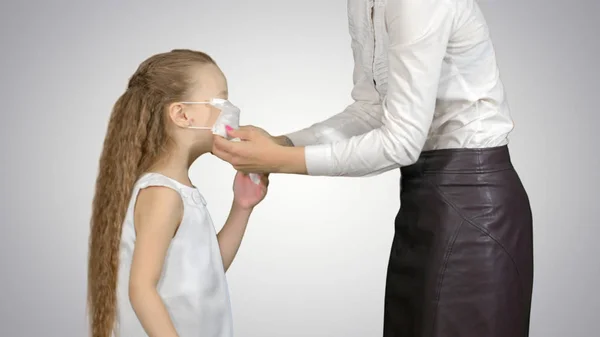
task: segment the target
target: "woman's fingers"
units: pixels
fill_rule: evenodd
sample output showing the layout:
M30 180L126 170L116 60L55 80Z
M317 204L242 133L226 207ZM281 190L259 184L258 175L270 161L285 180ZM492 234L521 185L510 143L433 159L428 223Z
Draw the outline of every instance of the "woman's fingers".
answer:
M240 142L232 142L224 138L219 136L215 136L213 140L213 154L219 158L235 166L240 164L240 158L239 154L241 151L240 147L244 145Z
M233 138L238 138L244 141L251 140L253 135L253 131L252 128L246 127L240 127L239 129L235 129L227 130L228 135Z
M219 136L214 136L213 141L213 155L231 164L237 170L246 173L269 173L271 169L267 163L269 148L276 146L266 134L260 129L250 126L246 126L234 131L229 131L230 135L240 138L242 141L235 142ZM264 138L268 141L263 142Z

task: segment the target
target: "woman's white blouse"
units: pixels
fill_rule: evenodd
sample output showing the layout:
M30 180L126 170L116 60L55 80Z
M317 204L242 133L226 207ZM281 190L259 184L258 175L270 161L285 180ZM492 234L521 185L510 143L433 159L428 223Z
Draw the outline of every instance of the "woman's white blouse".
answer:
M348 0L348 13L353 55L355 61L352 96L355 101L342 112L324 121L288 135L296 146L305 146L305 157L309 175L327 176L370 176L414 163L422 151L449 148L481 148L506 145L513 125L487 24L475 0Z

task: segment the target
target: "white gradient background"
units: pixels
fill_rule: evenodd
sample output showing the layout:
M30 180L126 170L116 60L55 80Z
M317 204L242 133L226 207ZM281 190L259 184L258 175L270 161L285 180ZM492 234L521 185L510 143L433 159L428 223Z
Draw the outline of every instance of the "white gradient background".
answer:
M85 314L86 264L90 209L99 156L111 107L140 61L153 54L176 48L199 49L213 55L228 77L231 100L242 108L242 124L258 124L274 134L293 131L341 111L350 101L352 62L345 0L257 1L234 0L158 1L2 1L0 8L0 95L2 108L0 186L0 337L75 336L86 336ZM515 164L530 195L535 219L535 284L531 329L532 337L598 337L600 266L599 223L598 219L600 112L598 107L600 34L599 1L488 0L480 3L491 29L516 126L510 146ZM229 273L237 337L348 337L381 336L385 271L399 199L398 170L372 178L324 178L273 175L269 196L255 212L236 261ZM207 199L218 230L226 217L232 196L233 168L208 155L193 166L190 175Z

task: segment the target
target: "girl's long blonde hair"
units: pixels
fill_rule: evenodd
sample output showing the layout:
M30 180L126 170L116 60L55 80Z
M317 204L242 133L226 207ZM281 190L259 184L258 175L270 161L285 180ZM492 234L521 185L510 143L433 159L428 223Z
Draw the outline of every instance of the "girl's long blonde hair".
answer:
M135 182L165 151L169 142L166 126L167 115L165 110L169 104L184 99L193 83L192 75L195 67L207 64L215 64L211 57L202 52L187 50L174 50L170 52L155 55L144 61L130 79L128 87L113 107L99 163L99 168L92 208L88 269L88 305L91 333L91 337L111 337L116 317L117 291L117 283L119 263L119 250L123 223L130 200Z

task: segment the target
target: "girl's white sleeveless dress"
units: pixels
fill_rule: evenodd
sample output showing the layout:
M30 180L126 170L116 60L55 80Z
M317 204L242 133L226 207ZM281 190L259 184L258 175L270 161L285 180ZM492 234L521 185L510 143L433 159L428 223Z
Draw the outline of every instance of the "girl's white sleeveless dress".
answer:
M165 305L180 337L229 337L233 336L232 317L228 287L215 230L204 199L197 189L182 184L161 174L150 173L141 177L136 183L123 226L120 248L120 263L118 279L118 301L115 337L148 337L129 302L128 286L136 235L134 224L134 207L139 191L150 186L161 186L173 189L180 194L184 207L183 219L170 245L163 268L163 272L157 290Z

